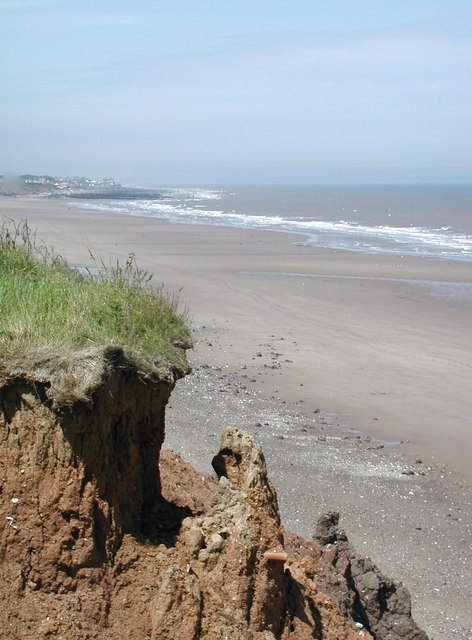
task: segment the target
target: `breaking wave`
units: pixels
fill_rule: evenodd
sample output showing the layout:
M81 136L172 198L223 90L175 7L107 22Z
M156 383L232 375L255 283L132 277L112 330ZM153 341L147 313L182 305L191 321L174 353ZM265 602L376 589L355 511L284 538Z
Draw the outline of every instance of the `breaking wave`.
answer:
M302 243L329 248L374 253L396 253L460 260L472 260L472 234L448 227L432 228L416 226L365 225L343 219L333 220L285 215L258 215L234 211L226 211L217 204L224 196L224 191L215 189L191 188L162 189L163 200L110 201L70 203L80 207L131 216L150 217L177 223L191 224L214 225L285 232L297 234L304 236Z

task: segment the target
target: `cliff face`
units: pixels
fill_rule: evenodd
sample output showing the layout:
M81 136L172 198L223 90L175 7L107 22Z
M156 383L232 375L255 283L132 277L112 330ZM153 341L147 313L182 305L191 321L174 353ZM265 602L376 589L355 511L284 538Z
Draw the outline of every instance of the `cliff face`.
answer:
M131 640L264 639L342 639L369 638L369 628L376 638L418 640L426 638L412 622L407 602L394 600L397 586L389 582L391 602L366 610L362 585L376 581L371 576L362 582L363 569L329 522L330 543L307 543L281 530L275 491L267 477L263 454L251 437L234 429L226 429L214 465L220 480L200 476L174 453L162 451L165 406L179 373L170 370L148 373L129 362L118 348L83 358L84 379L93 380L68 395L44 376L19 370L3 374L0 402L0 621L1 637L9 640L54 638L116 640L126 638ZM384 579L369 566L380 587ZM94 376L85 375L93 360ZM384 592L374 602L386 601Z
M125 535L144 535L154 526L160 495L158 467L160 449L164 438L164 410L175 381L170 371L158 378L139 370L127 360L120 349L111 349L81 355L76 364L82 374L76 386L51 381L21 370L9 375L3 373L0 426L0 473L1 491L0 520L0 551L3 607L0 616L9 614L0 624L13 637L26 637L25 626L46 624L45 637L48 628L63 606L69 606L70 594L75 594L82 616L89 626L106 624L111 593L113 561ZM69 397L64 391L69 386Z

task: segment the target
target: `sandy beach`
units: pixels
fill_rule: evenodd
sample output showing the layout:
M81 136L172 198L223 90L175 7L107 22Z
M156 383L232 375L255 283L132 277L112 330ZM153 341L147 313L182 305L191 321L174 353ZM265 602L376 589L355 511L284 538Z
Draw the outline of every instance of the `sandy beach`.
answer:
M27 220L40 238L65 255L71 265L91 265L90 252L112 262L134 251L141 266L150 270L186 311L196 347L188 354L195 372L177 385L168 413L167 446L177 449L202 472L209 472L221 428L229 423L255 433L263 446L278 493L283 520L287 528L310 537L317 517L327 510L341 510L341 522L360 552L373 558L384 572L404 582L412 593L415 619L434 638L465 640L472 637L472 579L471 526L472 470L470 458L472 440L471 347L472 297L460 283L472 284L472 264L326 250L303 245L303 237L280 233L170 224L147 218L130 217L69 208L67 201L25 197L0 199L2 217Z

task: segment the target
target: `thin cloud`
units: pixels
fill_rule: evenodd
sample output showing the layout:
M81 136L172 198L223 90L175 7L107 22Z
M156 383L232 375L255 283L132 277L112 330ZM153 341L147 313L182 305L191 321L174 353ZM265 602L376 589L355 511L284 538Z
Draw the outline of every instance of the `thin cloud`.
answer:
M135 25L146 19L141 14L135 13L127 13L119 14L111 12L90 12L68 11L63 10L64 4L63 0L0 0L0 10L11 10L32 9L49 6L57 5L61 5L61 10L55 12L48 15L47 19L38 21L36 15L32 13L28 16L35 22L31 22L30 26L35 26L38 31L53 30L62 29L72 27L93 27L110 26L115 27Z
M469 94L472 59L472 41L451 29L443 28L443 32L419 24L414 32L411 24L391 28L359 30L350 32L286 32L275 38L261 42L251 38L241 39L239 49L229 46L198 47L174 53L162 53L117 57L112 62L58 70L53 78L59 92L90 88L120 93L126 76L126 94L132 88L146 95L173 91L191 94L195 103L197 96L210 94L219 100L232 99L252 94L260 100L265 94L271 101L275 97L283 103L286 91L304 95L317 94L316 87L338 88L341 94L356 86L375 95L389 86L403 94L405 90L442 92L454 91ZM61 18L85 26L102 25L115 23L125 26L139 17L127 14L117 15L106 14L78 15L74 14L60 14ZM30 88L38 84L32 78Z
M128 26L138 24L141 20L137 14L125 14L101 13L92 13L88 14L75 12L70 13L62 13L58 14L51 19L55 27L56 25L65 26L88 27L113 26Z
M17 9L27 8L34 7L57 4L63 0L0 0L0 10Z
M104 84L120 82L125 74L128 86L148 86L153 83L160 87L193 86L193 96L201 84L205 92L219 93L218 88L231 95L240 90L246 93L249 86L258 94L265 87L273 94L282 86L293 88L299 86L306 89L315 84L327 86L370 86L374 94L376 87L390 85L407 87L411 81L417 89L426 88L447 89L459 84L462 92L464 79L470 77L472 66L472 43L464 38L455 38L454 34L422 33L413 34L409 31L387 29L354 33L332 34L331 38L326 34L306 33L297 38L295 34L252 47L250 42L242 43L239 50L227 48L188 51L177 54L157 54L124 59L83 71L82 78L89 81L92 77L99 78Z

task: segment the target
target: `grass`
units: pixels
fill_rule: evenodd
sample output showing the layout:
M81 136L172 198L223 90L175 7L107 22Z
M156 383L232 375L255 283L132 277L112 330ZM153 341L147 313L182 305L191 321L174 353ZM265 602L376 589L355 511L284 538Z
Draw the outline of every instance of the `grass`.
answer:
M185 348L190 346L190 336L183 317L178 313L176 301L165 295L162 288L152 289L149 284L151 277L148 272L137 267L133 253L124 264L117 264L99 279L73 272L62 257L55 254L44 245L39 245L26 222L16 224L11 221L0 227L0 358L17 358L38 348L47 347L67 352L89 346L119 346L150 366L163 360L174 366L186 368Z

